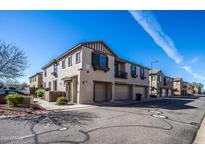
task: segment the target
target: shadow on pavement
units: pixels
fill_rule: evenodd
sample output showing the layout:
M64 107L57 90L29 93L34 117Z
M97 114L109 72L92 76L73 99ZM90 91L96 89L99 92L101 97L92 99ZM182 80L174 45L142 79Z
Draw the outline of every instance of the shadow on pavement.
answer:
M200 97L174 97L172 98L165 99L159 100L154 100L147 102L137 102L136 100L136 104L134 101L124 101L124 103L114 103L96 104L97 106L108 107L130 107L147 108L157 108L173 110L190 109L198 108L190 105L188 104L190 103L199 98Z
M33 114L24 116L4 118L4 120L24 121L28 121L26 122L30 123L30 130L32 134L30 137L26 137L29 138L33 138L35 144L41 143L43 142L39 142L39 137L41 137L41 135L48 134L54 132L58 132L60 131L59 128L54 130L49 130L38 133L34 129L37 124L47 124L49 123L58 126L63 127L67 127L63 125L66 124L70 123L70 127L77 126L87 125L89 121L92 121L93 119L98 117L94 114L87 112L67 111L63 111L65 112L53 112L41 114L36 114L38 115ZM76 141L70 140L62 141L62 143L68 143L75 144L82 143L88 140L89 140L89 135L85 132L80 130L79 132L85 135L84 139L81 141ZM61 141L58 141L58 143L61 143Z

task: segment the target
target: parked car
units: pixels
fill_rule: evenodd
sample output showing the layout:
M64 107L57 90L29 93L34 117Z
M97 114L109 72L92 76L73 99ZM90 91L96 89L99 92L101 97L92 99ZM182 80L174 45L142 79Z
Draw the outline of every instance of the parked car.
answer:
M1 89L6 90L17 90L17 88L15 87L4 87Z
M4 103L5 101L5 97L10 94L20 94L26 96L30 96L30 93L26 91L14 90L8 89L10 90L6 89L7 90L4 89L0 91L0 103Z

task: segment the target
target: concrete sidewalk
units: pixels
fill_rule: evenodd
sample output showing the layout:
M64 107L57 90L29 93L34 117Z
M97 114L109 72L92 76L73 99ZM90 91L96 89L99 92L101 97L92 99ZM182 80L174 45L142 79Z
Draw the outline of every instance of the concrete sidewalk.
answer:
M205 117L204 117L201 123L201 125L198 131L194 141L193 144L205 144Z
M108 102L94 103L82 104L78 104L62 105L56 105L56 102L49 102L42 99L36 98L35 97L34 101L43 108L49 111L60 110L64 111L75 110L84 109L95 108L97 107L106 105L107 106L121 106L130 104L143 103L149 102L152 101L161 100L166 98L148 98L144 99L141 101L130 100L122 101Z
M85 109L97 107L93 105L81 104L76 104L62 105L58 106L60 105L56 105L56 102L49 102L42 99L37 99L39 98L33 100L37 102L35 103L39 105L43 108L49 111L57 110L61 110L65 111L72 110Z

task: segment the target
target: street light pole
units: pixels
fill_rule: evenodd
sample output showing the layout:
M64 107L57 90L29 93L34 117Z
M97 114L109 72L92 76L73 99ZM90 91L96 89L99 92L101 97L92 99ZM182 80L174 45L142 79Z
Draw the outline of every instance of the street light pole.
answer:
M152 73L153 69L153 64L155 63L159 63L159 60L155 60L157 61L151 61L151 96L152 94L152 86L153 88L152 84L153 76L153 71Z

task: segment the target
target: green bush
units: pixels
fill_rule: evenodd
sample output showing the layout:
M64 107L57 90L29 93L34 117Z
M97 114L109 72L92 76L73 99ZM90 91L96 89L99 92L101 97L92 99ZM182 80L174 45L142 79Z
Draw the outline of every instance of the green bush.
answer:
M68 99L65 97L58 97L57 102L56 100L56 105L64 105L68 104Z
M45 93L44 89L39 89L36 91L37 97L43 97L44 95L44 91Z
M5 99L6 99L6 103L10 106L17 107L23 107L24 99L23 95L17 94L9 94L11 95L7 95Z

